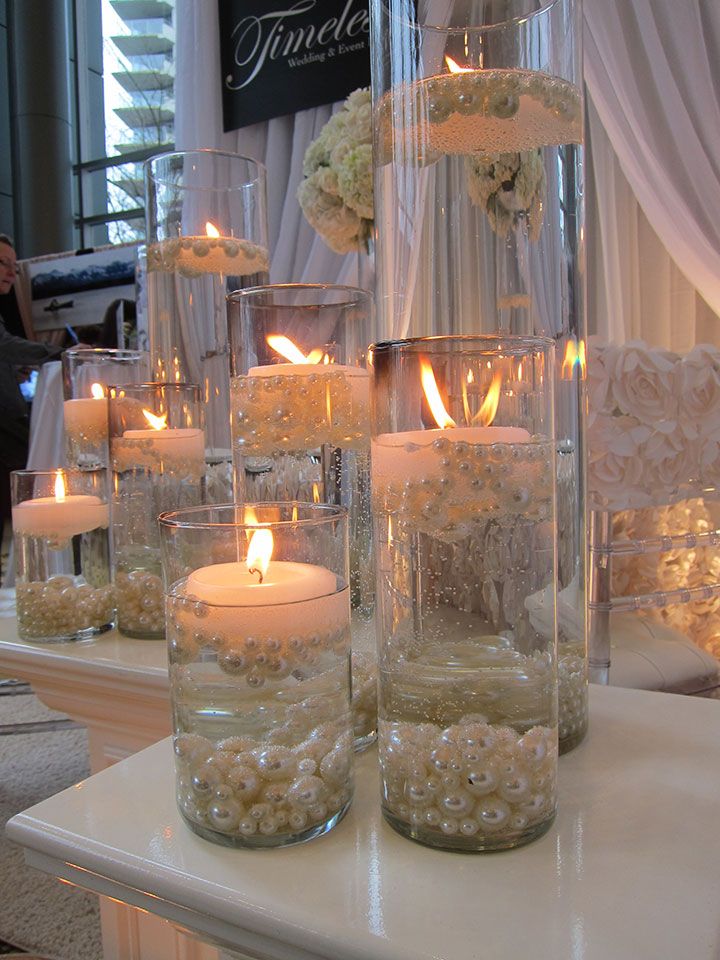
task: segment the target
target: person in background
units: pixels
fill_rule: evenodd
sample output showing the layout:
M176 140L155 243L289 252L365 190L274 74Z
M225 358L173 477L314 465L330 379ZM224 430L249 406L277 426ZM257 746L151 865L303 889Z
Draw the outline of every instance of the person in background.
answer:
M29 445L29 416L28 405L20 391L17 373L18 367L39 365L49 360L58 358L64 348L50 346L11 334L0 315L0 521L3 525L11 517L10 484L9 474L13 470L25 468ZM9 293L13 286L17 275L16 254L12 238L0 232L0 296Z

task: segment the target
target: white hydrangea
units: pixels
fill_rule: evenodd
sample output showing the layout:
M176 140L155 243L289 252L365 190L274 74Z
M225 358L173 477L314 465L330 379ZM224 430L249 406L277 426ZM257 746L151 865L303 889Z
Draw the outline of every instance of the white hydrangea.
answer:
M341 254L366 249L372 231L374 211L373 196L373 171L371 101L369 89L359 89L351 93L340 111L332 116L316 140L309 145L304 158L303 169L306 179L299 185L298 198L305 217L332 250Z
M546 190L546 176L540 150L529 150L524 152L499 154L494 156L480 156L466 157L465 163L469 197L473 203L485 209L492 228L498 235L503 236L520 223L525 221L531 241L537 240L543 221L543 207Z

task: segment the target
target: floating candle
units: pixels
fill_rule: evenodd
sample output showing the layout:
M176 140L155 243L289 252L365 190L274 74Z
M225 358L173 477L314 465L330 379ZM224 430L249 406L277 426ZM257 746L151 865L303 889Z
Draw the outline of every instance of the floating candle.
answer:
M109 522L108 505L98 497L90 495L66 495L62 472L58 471L54 497L40 497L24 501L12 507L12 520L14 533L43 538L64 542L73 536L93 530L99 527L107 527Z
M205 445L203 429L197 428L167 428L167 415L156 416L147 410L143 410L143 415L151 426L146 429L126 429L121 437L114 440L112 446L112 456L114 469L122 471L134 468L154 469L178 473L184 471L192 473L202 473L204 468Z
M107 439L108 431L108 423L107 402L103 386L99 383L93 383L91 388L92 396L74 399L65 400L63 406L65 432L70 438L83 440L90 443L99 443Z
M193 277L208 274L235 276L246 276L267 271L269 263L268 251L259 245L241 238L221 236L216 227L208 220L205 235L189 236L166 240L150 245L147 255L149 270L176 271L182 275Z
M229 637L256 634L280 639L294 635L302 636L321 630L325 632L348 622L348 591L338 592L337 578L327 569L316 565L286 561L268 562L265 574L251 572L247 562L238 562L215 564L198 569L188 577L185 589L186 596L201 601L209 606L209 615L197 623L201 631L225 632ZM254 536L269 532L261 529Z

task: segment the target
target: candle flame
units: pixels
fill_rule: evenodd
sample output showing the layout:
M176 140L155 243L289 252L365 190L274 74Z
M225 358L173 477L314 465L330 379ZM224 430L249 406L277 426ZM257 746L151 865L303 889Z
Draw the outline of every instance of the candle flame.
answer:
M259 574L259 582L262 583L267 571L273 551L273 533L267 528L261 527L254 531L249 543L246 564L249 572Z
M586 349L584 341L580 340L577 346L574 340L569 340L566 346L565 354L561 366L561 379L570 381L573 377L575 367L578 366L580 371L580 378L584 380L586 371Z
M479 420L482 426L489 426L493 421L496 414L499 402L502 377L500 371L496 371L493 377L491 384L478 412L473 419L473 423Z
M247 525L256 526L260 526L257 516L256 512L253 506L248 505L244 507L244 523Z
M103 399L105 395L104 387L99 383L93 383L91 386L91 395L93 399Z
M299 364L316 364L320 362L323 356L323 350L320 348L315 348L306 356L291 339L285 336L270 334L266 339L269 346L283 357L292 363Z
M206 228L206 234L208 237L219 238L220 234L219 230L216 228L212 222L208 221L205 226Z
M143 414L151 428L158 431L167 429L167 413L157 416L147 409L143 409Z
M317 483L313 483L312 488L313 502L317 504L320 502L320 497L319 488Z
M54 487L55 498L57 502L61 502L65 501L66 495L66 488L63 476L62 471L58 469Z
M424 357L420 361L422 386L432 414L437 423L440 428L451 427L455 427L456 423L448 413L445 407L439 392L431 364Z
M473 68L469 67L462 67L457 64L452 58L446 55L445 60L450 73L456 74L463 73L472 72Z

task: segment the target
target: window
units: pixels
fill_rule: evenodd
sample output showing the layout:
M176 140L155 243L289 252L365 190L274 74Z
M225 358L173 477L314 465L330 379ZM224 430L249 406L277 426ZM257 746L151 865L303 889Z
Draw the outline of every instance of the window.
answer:
M80 247L144 239L144 210L143 161L155 153L173 149L175 64L174 0L70 0L71 10L74 87L75 94L76 218Z

